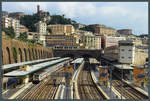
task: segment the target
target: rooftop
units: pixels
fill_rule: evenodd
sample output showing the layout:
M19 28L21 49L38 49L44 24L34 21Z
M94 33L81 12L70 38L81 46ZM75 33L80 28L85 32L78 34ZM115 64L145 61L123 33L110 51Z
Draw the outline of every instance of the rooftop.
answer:
M117 67L115 68L122 69L127 69L132 70L134 68L129 65L121 64L117 64L113 66Z
M77 58L77 59L71 62L72 63L82 63L84 59L82 58Z
M94 58L89 58L90 63L94 64L98 64L101 63Z
M30 61L17 63L4 65L2 67L3 70L9 69L15 67L26 65L33 64L33 63L37 63L47 61L58 59L61 57L54 57L52 58L42 59L38 60Z
M55 60L48 62L38 64L30 66L29 70L26 71L22 70L15 70L11 72L9 72L3 75L6 77L16 77L25 76L36 71L46 67L48 66L55 65L57 63L59 63L69 59L70 58L60 58L62 59Z

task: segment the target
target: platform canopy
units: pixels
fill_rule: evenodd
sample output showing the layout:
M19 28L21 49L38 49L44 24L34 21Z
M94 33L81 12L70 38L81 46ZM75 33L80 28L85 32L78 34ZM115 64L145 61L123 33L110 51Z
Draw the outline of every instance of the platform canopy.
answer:
M94 58L89 58L90 64L98 64L101 63Z
M101 56L102 58L111 62L117 61L118 60L114 58L109 56Z
M117 67L116 68L120 69L124 69L125 71L125 69L128 70L134 70L132 69L134 68L129 65L122 64L118 64L113 66Z
M34 64L35 62L35 64L38 63L48 61L59 59L61 58L59 57L54 57L52 58L42 59L31 61L23 62L11 64L3 65L2 68L4 70L12 68L21 66L26 65Z
M30 66L30 69L26 71L22 70L15 70L11 72L9 72L3 75L6 77L16 77L25 76L31 73L35 72L48 66L52 66L58 63L60 63L70 59L71 58L62 58L60 59L51 61L38 64Z
M78 58L71 62L72 64L76 63L80 63L79 64L83 62L84 58Z

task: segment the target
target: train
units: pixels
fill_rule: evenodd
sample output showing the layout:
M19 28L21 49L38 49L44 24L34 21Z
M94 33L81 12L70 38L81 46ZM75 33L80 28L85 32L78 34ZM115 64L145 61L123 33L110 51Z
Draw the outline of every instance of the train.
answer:
M33 74L33 83L37 83L43 80L49 76L52 71L53 73L53 69L56 68L55 70L58 70L59 68L64 67L70 65L69 61L64 61L66 62L59 63L51 67L44 69L41 70Z

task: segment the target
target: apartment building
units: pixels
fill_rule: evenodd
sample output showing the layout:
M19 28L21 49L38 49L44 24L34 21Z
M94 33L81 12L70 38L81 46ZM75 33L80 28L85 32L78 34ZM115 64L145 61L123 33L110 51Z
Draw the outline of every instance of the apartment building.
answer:
M129 40L121 40L120 42L119 40L119 45L120 57L119 61L122 63L131 64L133 64L135 60L135 46L133 41Z
M82 42L85 49L101 49L101 37L100 36L96 36L92 34L83 34L82 37Z
M51 30L51 34L56 35L70 35L74 33L75 31L74 27L71 25L65 25L57 24L55 25L48 25L48 27L47 28Z
M35 24L36 28L36 30L39 34L40 35L46 35L47 31L47 24L45 22L39 21L39 22Z
M116 30L114 28L108 27L102 24L94 24L89 26L93 27L94 31L94 33L97 33L101 35L104 34L108 35L112 35L116 34Z
M66 35L68 36L64 35L47 35L46 38L46 46L50 47L59 46L77 46L78 44L76 42L76 38L72 35Z

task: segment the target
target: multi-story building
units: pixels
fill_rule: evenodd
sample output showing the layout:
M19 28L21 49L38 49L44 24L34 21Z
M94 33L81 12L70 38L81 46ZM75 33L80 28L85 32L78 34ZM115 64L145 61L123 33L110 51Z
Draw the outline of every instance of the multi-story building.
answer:
M20 35L19 26L20 28L20 20L14 19L12 19L12 26L14 29L15 34L16 32L16 37L19 37Z
M36 30L39 34L40 35L46 35L47 31L47 24L45 22L39 21L39 22L35 24L36 28Z
M20 34L19 30L20 22L19 20L11 18L7 16L3 16L2 19L2 26L6 28L11 27L13 27L15 34L16 32L16 36L17 38Z
M131 35L132 33L132 29L121 29L116 31L119 32L117 33L124 35Z
M108 27L102 24L94 24L92 25L88 25L90 26L94 29L94 33L100 34L100 35L104 34L108 35L112 35L116 34L116 30L114 28Z
M121 40L126 40L126 37L120 37L110 36L106 36L105 34L104 38L104 42L103 45L104 43L104 48L110 47L113 46L118 46L119 44L117 43Z
M145 37L140 40L142 40L142 44L148 44L148 37Z
M46 38L46 46L49 47L62 46L77 46L78 44L76 42L76 38L72 35L66 35L68 36L64 35L47 35Z
M12 19L7 16L2 16L2 26L6 28L11 27L11 23Z
M101 49L101 37L100 36L96 36L92 34L83 34L82 37L82 42L85 49Z
M120 56L120 60L119 58L120 63L131 64L133 64L135 60L135 46L133 41L129 40L121 40L120 42L119 40L119 44Z
M37 40L38 38L38 33L36 32L27 32L27 39L30 40Z
M48 25L47 29L50 29L51 30L51 34L56 35L70 35L74 33L75 31L74 27L71 25L65 25L57 24L55 25Z
M28 28L23 25L20 25L19 28L19 32L22 33L30 31L28 29Z
M34 40L35 42L43 44L43 46L47 45L45 43L45 36L38 35L40 34L37 32L27 32L27 39L30 40Z

